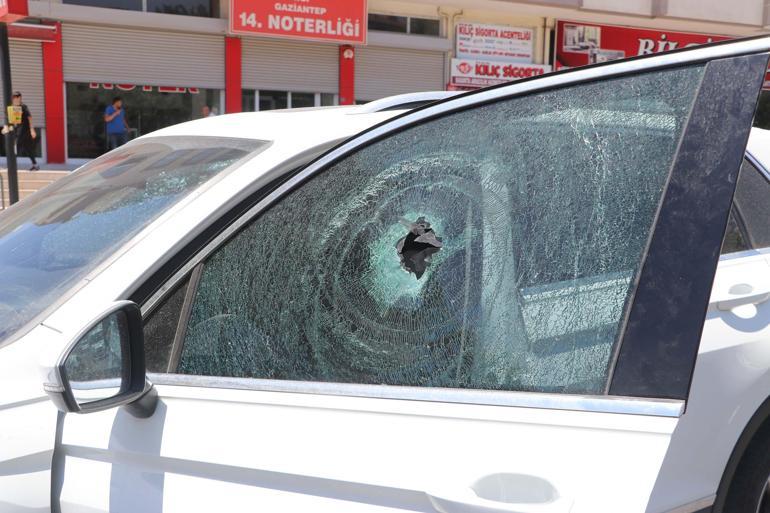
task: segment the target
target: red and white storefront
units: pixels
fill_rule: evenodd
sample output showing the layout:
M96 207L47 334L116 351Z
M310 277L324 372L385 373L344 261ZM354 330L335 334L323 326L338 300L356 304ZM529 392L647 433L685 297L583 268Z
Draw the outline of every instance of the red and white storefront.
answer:
M50 163L89 157L101 152L102 110L115 94L125 97L130 123L138 136L166 124L199 117L204 104L221 113L258 109L268 101L272 107L348 104L411 91L474 88L542 74L560 68L731 37L726 35L702 34L560 20L515 14L516 4L510 4L511 13L453 10L416 2L408 12L409 3L384 0L338 0L263 2L254 0L231 0L232 5L220 13L222 18L194 19L188 16L160 15L51 3L44 12L31 12L30 16L44 20L44 27L12 26L11 53L14 89L21 90L43 137L42 152ZM406 15L435 16L443 23L440 37L393 34L365 29L367 12L391 12L391 3ZM276 5L310 7L308 11L277 9ZM338 25L338 20L350 20L349 26Z

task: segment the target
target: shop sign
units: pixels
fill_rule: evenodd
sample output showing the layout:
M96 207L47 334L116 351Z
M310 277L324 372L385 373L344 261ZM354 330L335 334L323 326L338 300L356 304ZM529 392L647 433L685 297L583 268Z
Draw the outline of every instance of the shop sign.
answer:
M731 39L727 36L719 35L655 30L650 29L618 26L581 23L559 20L556 27L556 47L554 69L580 66L640 55L652 54L707 43Z
M287 0L281 1L259 0L230 0L229 30L232 34L260 36L366 44L367 28L367 0Z
M21 20L29 16L28 0L0 0L0 22L11 23Z
M550 71L552 66L546 65L502 62L498 61L454 58L451 65L450 88L462 88L483 87L535 76L541 75Z
M511 62L532 62L533 58L534 38L534 33L533 29L496 25L462 22L456 25L456 44L455 53L457 58L474 59L481 59Z
M89 89L103 89L107 90L132 91L139 89L143 92L152 92L156 90L161 93L182 93L199 94L200 90L196 87L157 86L128 84L96 83L92 81L89 85Z
M559 20L556 25L556 48L554 66L556 70L641 55L651 54L708 43L732 39L732 36L683 32L664 31L641 28L581 23ZM770 89L770 71L763 85L763 89Z

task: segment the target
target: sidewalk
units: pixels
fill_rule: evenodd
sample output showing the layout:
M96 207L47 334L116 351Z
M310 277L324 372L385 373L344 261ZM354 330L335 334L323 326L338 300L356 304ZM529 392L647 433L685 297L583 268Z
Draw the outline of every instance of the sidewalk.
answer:
M70 172L80 166L80 164L40 164L41 169L37 171L28 171L28 162L24 162L19 168L18 174L19 190L19 198L22 200L30 195L69 173ZM4 167L0 167L0 209L6 208L10 205L9 196L7 171L5 167L4 157L0 163Z

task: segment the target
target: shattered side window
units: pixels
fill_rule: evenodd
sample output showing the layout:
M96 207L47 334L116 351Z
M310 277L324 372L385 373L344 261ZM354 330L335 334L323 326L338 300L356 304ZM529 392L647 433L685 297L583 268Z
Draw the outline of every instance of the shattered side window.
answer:
M185 374L352 383L576 393L603 393L611 354L617 339L676 148L703 70L697 66L606 80L510 99L448 115L402 131L369 146L326 169L266 211L212 255L205 264L192 309L178 371Z

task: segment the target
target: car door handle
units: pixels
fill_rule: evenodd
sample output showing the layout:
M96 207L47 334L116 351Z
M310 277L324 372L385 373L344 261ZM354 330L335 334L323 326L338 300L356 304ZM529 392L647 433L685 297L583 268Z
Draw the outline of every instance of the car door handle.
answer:
M724 311L729 311L739 306L751 304L760 304L770 299L770 292L765 290L757 291L749 284L741 283L730 288L729 292L733 297L721 300L717 302L717 309Z
M467 495L456 492L450 494L438 493L429 493L428 497L435 510L440 513L569 513L573 501L563 498L557 498L548 502L520 503L514 503L494 501L480 498L469 489Z
M572 505L572 501L560 496L555 487L546 479L525 474L507 473L497 473L488 475L478 480L470 486L457 486L427 494L435 510L440 513L569 513Z

